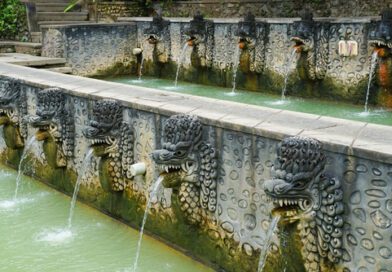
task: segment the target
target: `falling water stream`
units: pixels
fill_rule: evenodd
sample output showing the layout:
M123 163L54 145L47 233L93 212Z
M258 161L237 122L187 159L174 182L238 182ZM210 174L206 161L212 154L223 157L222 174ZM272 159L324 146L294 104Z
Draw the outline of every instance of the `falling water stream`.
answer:
M14 195L14 202L17 198L18 190L20 185L20 181L25 169L23 164L24 162L27 158L28 153L33 145L37 142L35 136L33 136L29 138L26 145L25 146L19 163L17 176L16 179L16 185Z
M185 59L185 54L186 50L188 47L188 42L186 42L183 47L179 57L178 62L175 81L174 84L174 86L177 87L178 82L178 78L180 70L181 67Z
M371 60L371 64L369 74L368 86L367 87L366 98L364 108L365 113L369 112L368 111L368 101L370 89L371 84L374 72L377 62L378 58L377 60L378 55L377 52L373 52Z
M142 74L144 62L144 57L142 53L140 67L138 78L138 81L141 81L142 79Z
M296 55L296 49L293 49L292 53L291 51L291 55L289 55L287 60L284 72L284 83L281 94L281 99L282 101L285 100L285 96L287 87L288 80L290 68L293 62Z
M89 165L90 165L91 159L93 155L93 149L89 149L85 156L84 160L83 160L81 168L75 184L75 186L71 202L68 219L68 229L71 229L72 225L72 219L76 202L78 193L82 179L84 176Z
M235 54L234 55L233 70L232 85L232 89L230 95L234 96L235 95L236 95L235 89L236 91L236 81L237 73L239 65L239 58L240 50L239 46L236 46Z
M266 259L268 254L269 248L271 244L272 237L276 230L278 225L279 219L280 221L280 216L274 216L270 224L270 227L266 235L265 242L263 247L261 251L258 268L258 272L262 272L265 265Z
M133 267L133 272L137 271L138 262L140 254L142 239L143 237L144 227L147 220L149 210L150 210L152 203L152 201L157 192L159 187L163 180L163 176L159 176L155 183L152 184L151 189L145 211L141 227L139 234L139 238L137 246L136 255Z

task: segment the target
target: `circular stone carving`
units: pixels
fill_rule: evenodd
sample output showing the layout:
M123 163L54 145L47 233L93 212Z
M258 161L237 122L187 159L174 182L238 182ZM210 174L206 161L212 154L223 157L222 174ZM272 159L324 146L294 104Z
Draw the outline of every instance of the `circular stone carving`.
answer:
M366 194L373 197L381 198L386 197L386 193L384 191L377 189L369 189L365 191Z
M362 239L361 242L361 246L365 249L369 251L373 250L374 249L374 245L372 241L370 239L364 238L366 239Z
M392 252L389 248L385 247L380 247L379 252L380 256L386 259L388 259L392 257Z
M373 186L380 187L385 187L387 186L387 182L383 180L379 179L373 179L372 181L371 179L371 183Z
M347 237L347 241L351 244L356 246L358 243L356 238L352 234L348 234Z
M373 231L373 237L378 240L383 240L383 236L378 232L377 231Z
M359 204L361 201L361 195L360 191L355 191L355 193L354 191L350 197L350 203L356 205L354 204Z
M252 230L251 231L255 229L256 227L257 222L256 221L256 217L254 215L250 214L245 214L244 216L245 226L248 230Z
M221 225L222 228L229 233L233 233L234 232L234 228L232 224L230 222L226 221L227 222L223 222Z
M239 175L237 171L236 170L232 170L230 173L230 175L229 175L232 180L237 180L239 177Z
M371 209L372 208L379 208L381 205L379 201L375 200L371 201L368 203L368 205Z
M382 174L381 170L380 170L377 168L373 168L372 170L373 174L377 176L381 176Z
M368 170L369 169L365 166L367 165L362 164L358 164L356 167L356 171L359 173L366 173Z
M386 210L391 213L392 213L392 199L390 199L386 201Z
M233 221L237 220L238 216L238 214L236 210L232 208L228 208L227 211L227 213L230 219L235 220Z

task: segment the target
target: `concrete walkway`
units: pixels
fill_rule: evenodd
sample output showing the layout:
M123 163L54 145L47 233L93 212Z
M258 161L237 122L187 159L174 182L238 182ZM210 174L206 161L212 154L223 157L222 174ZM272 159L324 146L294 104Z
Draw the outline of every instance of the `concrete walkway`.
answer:
M58 74L31 68L22 67L10 64L0 63L0 74L9 77L19 79L30 85L42 88L53 87L60 87L66 92L73 95L95 99L100 98L115 98L127 106L137 109L169 116L173 114L183 113L197 115L206 124L265 137L272 139L280 140L285 137L297 135L313 137L324 143L324 149L333 152L344 154L386 163L392 163L392 127L362 122L346 120L317 115L275 109L189 95L168 92L137 86L133 86L76 76Z
M71 73L71 67L64 67L67 61L63 58L51 58L38 56L34 56L26 54L16 53L0 53L0 63L7 63L14 64L22 66L35 67L62 73Z

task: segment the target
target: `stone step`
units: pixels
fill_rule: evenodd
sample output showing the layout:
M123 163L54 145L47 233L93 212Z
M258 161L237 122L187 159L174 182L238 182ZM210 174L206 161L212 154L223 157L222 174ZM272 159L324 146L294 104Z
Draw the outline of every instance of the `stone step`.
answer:
M87 20L88 16L88 12L82 11L80 12L66 12L68 13L60 12L37 12L37 20L40 21L83 21Z
M35 56L40 56L41 54L41 47L42 47L41 43L20 42L12 41L1 41L0 44L0 52L7 53L16 53L29 54Z
M64 12L65 8L69 5L66 3L37 3L36 6L36 11L39 12Z
M56 72L64 74L70 74L72 73L72 69L69 67L65 67L66 66L62 67L58 67L48 68L44 68L44 70L53 71L51 72Z
M61 67L65 65L66 63L66 59L62 58L50 58L30 55L28 54L12 53L10 54L1 54L0 60L0 64L2 62L14 64L24 66L34 67L41 68L48 68Z
M47 25L64 25L81 24L92 24L96 22L94 21L40 21L42 22L38 22L39 27L40 26Z
M42 33L40 32L33 32L29 33L31 34L31 39L33 43L41 43L42 41Z
M71 1L69 0L33 0L36 4L43 3L65 3L67 4Z

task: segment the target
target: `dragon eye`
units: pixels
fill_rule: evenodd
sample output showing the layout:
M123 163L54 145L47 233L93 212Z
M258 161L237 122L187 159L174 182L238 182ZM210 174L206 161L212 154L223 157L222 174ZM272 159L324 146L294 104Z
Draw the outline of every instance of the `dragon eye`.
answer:
M174 155L179 156L183 156L185 153L185 151L181 150L179 150L175 152Z
M55 130L56 128L56 126L52 124L51 123L49 127L51 131L52 130Z

